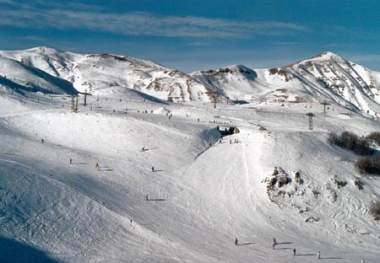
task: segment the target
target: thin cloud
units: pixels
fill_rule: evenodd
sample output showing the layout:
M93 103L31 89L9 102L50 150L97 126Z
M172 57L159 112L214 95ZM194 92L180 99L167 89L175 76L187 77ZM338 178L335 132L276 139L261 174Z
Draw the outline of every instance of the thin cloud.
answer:
M30 6L20 5L19 8L12 8L3 13L0 21L0 25L5 26L28 28L34 28L73 29L82 29L112 33L122 35L152 36L201 38L205 37L212 38L224 38L228 37L243 38L255 35L263 35L270 36L285 35L310 31L310 28L298 24L276 21L254 22L229 20L225 19L214 19L202 17L188 16L183 17L175 16L161 16L150 13L127 13L119 14L102 12L95 9L89 11L61 9L54 8L50 9L37 9Z

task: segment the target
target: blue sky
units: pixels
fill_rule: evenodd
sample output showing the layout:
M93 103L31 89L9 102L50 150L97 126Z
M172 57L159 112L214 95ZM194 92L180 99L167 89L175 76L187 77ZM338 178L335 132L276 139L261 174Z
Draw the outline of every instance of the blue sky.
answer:
M264 0L260 1L248 0L130 0L87 1L83 0L70 1L26 0L0 0L0 49L21 49L44 45L71 51L88 52L114 53L149 59L164 65L187 71L217 67L232 64L243 64L254 68L278 66L296 61L329 50L374 69L380 70L380 0Z

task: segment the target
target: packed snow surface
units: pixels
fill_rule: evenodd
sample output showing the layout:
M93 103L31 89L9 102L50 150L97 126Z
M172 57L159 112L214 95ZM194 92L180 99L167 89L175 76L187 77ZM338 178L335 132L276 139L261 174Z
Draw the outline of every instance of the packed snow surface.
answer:
M87 106L80 105L78 114L70 110L70 100L63 96L50 97L42 94L38 100L17 95L1 95L0 113L0 172L0 221L2 238L24 244L42 252L53 262L310 262L319 262L315 255L319 250L327 262L360 262L361 257L370 262L379 262L380 230L379 225L368 212L369 204L380 196L380 178L363 176L364 190L359 190L353 182L359 175L354 168L353 162L358 156L327 143L327 132L347 130L362 134L380 129L378 122L363 117L334 104L324 116L321 105L314 103L283 104L271 103L240 105L218 104L215 110L210 103L166 104L135 99L130 101L114 97L90 98ZM280 176L291 178L292 182L284 188L285 194L280 194L278 188L268 193L268 182L276 166ZM21 251L1 249L0 258L6 262L17 262ZM221 138L215 127L238 127L240 133ZM308 130L308 123L305 113L310 111L316 113L313 131ZM333 182L337 178L348 183L341 189ZM304 184L298 184L295 175L298 170ZM279 244L273 251L271 239L275 237ZM292 248L297 248L298 257L292 255ZM234 245L234 238L238 238L238 246ZM32 257L29 262L41 262Z

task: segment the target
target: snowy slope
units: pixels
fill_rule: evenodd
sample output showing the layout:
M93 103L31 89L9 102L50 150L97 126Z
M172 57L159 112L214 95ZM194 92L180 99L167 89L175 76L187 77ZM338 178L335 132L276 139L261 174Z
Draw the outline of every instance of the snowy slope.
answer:
M288 103L283 107L278 103L242 106L219 104L216 109L199 103L164 105L160 103L89 97L88 107L81 106L78 113L72 113L64 96L34 102L14 96L0 95L0 237L0 258L2 262L40 262L41 256L52 259L44 262L269 262L277 263L294 262L319 262L315 255L319 250L326 262L360 262L361 257L370 262L379 262L380 226L368 213L369 204L380 196L380 179L376 177L363 177L364 189L359 191L353 182L359 176L352 163L358 156L327 143L328 132L347 129L362 135L380 128L378 122L365 118L335 104L324 117L320 104L307 102ZM267 182L276 167L293 181L285 187L268 192ZM220 136L215 129L216 125L236 125L241 133L226 137L219 143ZM309 131L305 112L316 112L315 131ZM3 239L10 240L28 249L8 249ZM334 179L347 180L347 185L339 189ZM275 251L271 246L273 236L281 243ZM303 184L298 184L295 179L295 171L300 171ZM291 248L297 248L298 256L292 257ZM239 246L234 245L235 236L239 239ZM130 106L125 113L125 102Z
M87 91L94 95L105 96L110 96L117 94L125 93L125 90L135 90L159 99L179 102L186 101L209 101L211 94L207 88L188 75L179 71L166 68L148 61L122 56L106 54L78 54L70 52L66 52L44 47L33 48L33 49L18 51L1 51L0 55L14 59L25 65L45 71L47 73L71 82L78 91L83 92Z
M77 92L71 83L67 81L49 74L45 72L34 67L29 66L21 63L15 60L4 57L0 54L0 88L4 91L12 91L21 93L24 92L37 92L61 94L76 94Z

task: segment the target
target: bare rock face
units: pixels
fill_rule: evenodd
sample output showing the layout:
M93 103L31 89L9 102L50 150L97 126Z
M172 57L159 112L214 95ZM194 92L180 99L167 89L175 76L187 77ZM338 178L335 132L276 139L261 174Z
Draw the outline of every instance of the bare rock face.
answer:
M339 180L336 176L324 185L320 185L312 181L308 180L303 176L301 171L298 171L290 173L279 167L275 167L272 174L264 179L263 183L265 183L267 187L267 194L270 201L282 209L295 209L304 219L308 223L315 223L320 221L320 217L313 212L314 208L318 206L324 199L328 200L332 204L336 202L338 198L339 190L345 185L342 180Z

